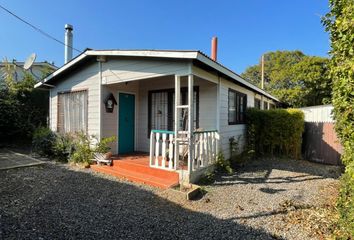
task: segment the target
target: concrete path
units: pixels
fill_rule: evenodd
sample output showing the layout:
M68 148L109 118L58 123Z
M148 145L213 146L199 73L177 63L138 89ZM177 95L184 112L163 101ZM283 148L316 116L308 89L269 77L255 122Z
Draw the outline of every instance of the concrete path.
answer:
M0 149L0 170L12 169L13 168L25 167L43 164L44 162L31 157L27 155L15 152L7 149L1 148Z

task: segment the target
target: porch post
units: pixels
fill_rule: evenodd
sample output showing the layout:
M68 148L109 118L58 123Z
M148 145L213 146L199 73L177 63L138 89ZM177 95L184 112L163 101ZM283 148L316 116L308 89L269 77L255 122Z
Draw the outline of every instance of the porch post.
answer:
M221 95L221 79L222 78L218 77L217 90L217 97L216 114L217 114L216 119L216 128L217 132L216 137L217 138L216 143L216 157L219 152L220 134L220 109L221 99L220 101Z
M193 133L194 123L194 119L193 115L194 111L193 106L194 108L193 100L194 94L194 90L193 88L194 84L193 80L193 76L191 73L188 77L188 167L189 179L191 176L193 159L194 157L194 148Z
M175 117L174 127L175 135L175 147L174 154L175 164L175 168L176 170L179 164L179 143L177 139L178 137L179 125L180 119L180 115L178 109L179 104L180 106L180 76L176 75L175 76L175 107L174 105Z
M99 101L99 107L98 111L99 117L99 123L98 136L98 140L100 141L102 137L102 62L100 61L98 61L99 73L99 83L98 87Z

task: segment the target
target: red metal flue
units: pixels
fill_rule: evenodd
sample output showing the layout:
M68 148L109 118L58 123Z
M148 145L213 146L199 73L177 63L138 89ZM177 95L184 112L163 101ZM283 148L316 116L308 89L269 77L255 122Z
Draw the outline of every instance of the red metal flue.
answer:
M217 61L217 44L218 46L217 41L218 41L217 37L213 37L212 39L211 50L211 59L215 61Z

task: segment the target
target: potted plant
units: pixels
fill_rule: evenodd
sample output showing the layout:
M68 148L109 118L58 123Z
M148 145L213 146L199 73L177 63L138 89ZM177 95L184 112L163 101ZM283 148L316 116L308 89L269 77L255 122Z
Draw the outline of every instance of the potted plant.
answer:
M116 137L114 136L106 138L104 138L101 139L101 141L99 141L95 150L95 152L101 153L104 154L106 160L107 160L111 159L112 155L113 155L111 151L110 152L111 146L110 148L109 143L116 141Z

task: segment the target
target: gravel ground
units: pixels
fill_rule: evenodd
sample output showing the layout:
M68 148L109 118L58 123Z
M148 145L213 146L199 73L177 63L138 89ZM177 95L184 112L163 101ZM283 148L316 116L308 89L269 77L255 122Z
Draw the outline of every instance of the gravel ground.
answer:
M298 224L288 224L284 217L294 209L305 208L322 203L325 198L323 189L338 182L338 168L300 161L273 161L253 162L239 169L235 175L219 176L215 183L205 187L207 194L198 201L187 201L169 192L134 184L97 174L88 169L80 169L66 165L53 163L32 167L0 171L0 239L198 239L306 239L315 238Z

